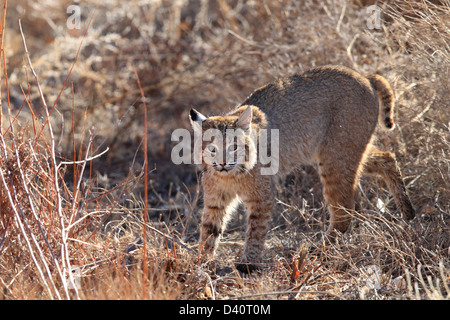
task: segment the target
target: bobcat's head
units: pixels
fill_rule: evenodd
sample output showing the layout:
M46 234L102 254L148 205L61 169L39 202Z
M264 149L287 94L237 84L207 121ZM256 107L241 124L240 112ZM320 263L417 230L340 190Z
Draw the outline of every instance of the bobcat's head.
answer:
M250 171L255 166L257 157L256 144L252 127L252 120L253 114L251 106L243 106L233 115L206 117L194 109L190 109L190 119L196 138L196 144L201 144L201 148L194 149L197 157L201 157L203 165L209 166L222 175L236 175Z

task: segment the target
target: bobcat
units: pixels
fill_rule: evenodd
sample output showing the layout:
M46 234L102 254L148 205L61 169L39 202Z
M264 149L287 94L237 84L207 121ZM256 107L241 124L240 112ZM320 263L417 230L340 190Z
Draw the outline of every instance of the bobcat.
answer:
M223 116L206 117L194 109L190 109L190 120L196 135L204 133L209 129L215 129L222 133L224 139L212 138L202 140L201 149L203 174L201 179L204 195L204 210L201 221L200 244L201 254L212 258L229 217L241 200L247 206L247 228L242 257L236 267L245 273L256 269L261 261L265 238L270 222L274 199L272 191L274 180L285 175L301 165L314 165L319 172L324 194L330 214L330 220L327 236L331 239L336 236L336 231L346 232L351 219L350 211L355 209L354 194L361 173L378 174L383 178L394 198L396 205L406 220L414 218L415 212L407 195L400 171L392 154L378 150L371 143L377 122L386 130L394 129L393 113L394 105L393 91L386 79L378 75L362 75L348 68L339 66L325 66L312 69L304 73L276 80L256 90L234 110ZM253 139L263 130L279 129L279 167L276 175L262 175L259 170L263 165L256 159L258 139ZM238 144L227 137L228 128L237 130L236 139L245 147L239 149L246 154L242 162L236 161Z

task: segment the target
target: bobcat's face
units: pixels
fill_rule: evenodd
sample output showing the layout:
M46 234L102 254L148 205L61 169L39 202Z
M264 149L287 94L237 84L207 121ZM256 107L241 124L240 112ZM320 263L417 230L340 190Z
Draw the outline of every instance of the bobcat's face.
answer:
M196 111L192 110L190 116L193 127L197 134L201 133L202 141L202 163L212 168L217 172L223 175L237 175L248 171L252 169L256 162L256 146L252 138L251 121L251 108L247 108L240 117L230 116L223 117L219 116L207 118Z
M246 171L250 157L249 153L252 148L248 145L253 143L242 130L227 129L224 138L219 135L212 140L212 142L206 141L203 144L203 156L204 162L218 172L225 175L232 173L237 174Z

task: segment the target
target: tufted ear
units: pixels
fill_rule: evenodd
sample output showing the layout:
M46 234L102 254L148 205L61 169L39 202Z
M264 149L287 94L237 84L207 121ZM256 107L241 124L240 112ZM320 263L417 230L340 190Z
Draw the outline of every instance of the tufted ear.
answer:
M205 116L196 110L192 108L191 107L189 115L190 121L192 126L195 131L200 131L201 133L202 127L202 122L207 119L206 118Z
M251 106L248 106L241 115L238 120L236 124L237 126L245 131L248 131L250 128L251 130L251 125L252 117L253 115Z

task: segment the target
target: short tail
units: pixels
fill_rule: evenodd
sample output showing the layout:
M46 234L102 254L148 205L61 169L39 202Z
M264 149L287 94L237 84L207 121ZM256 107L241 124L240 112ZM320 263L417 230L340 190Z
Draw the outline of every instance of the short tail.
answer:
M366 77L370 82L373 87L376 91L379 98L379 115L378 119L381 126L387 130L391 130L395 127L394 116L394 94L392 89L390 85L387 80L383 77L379 75L366 75Z

